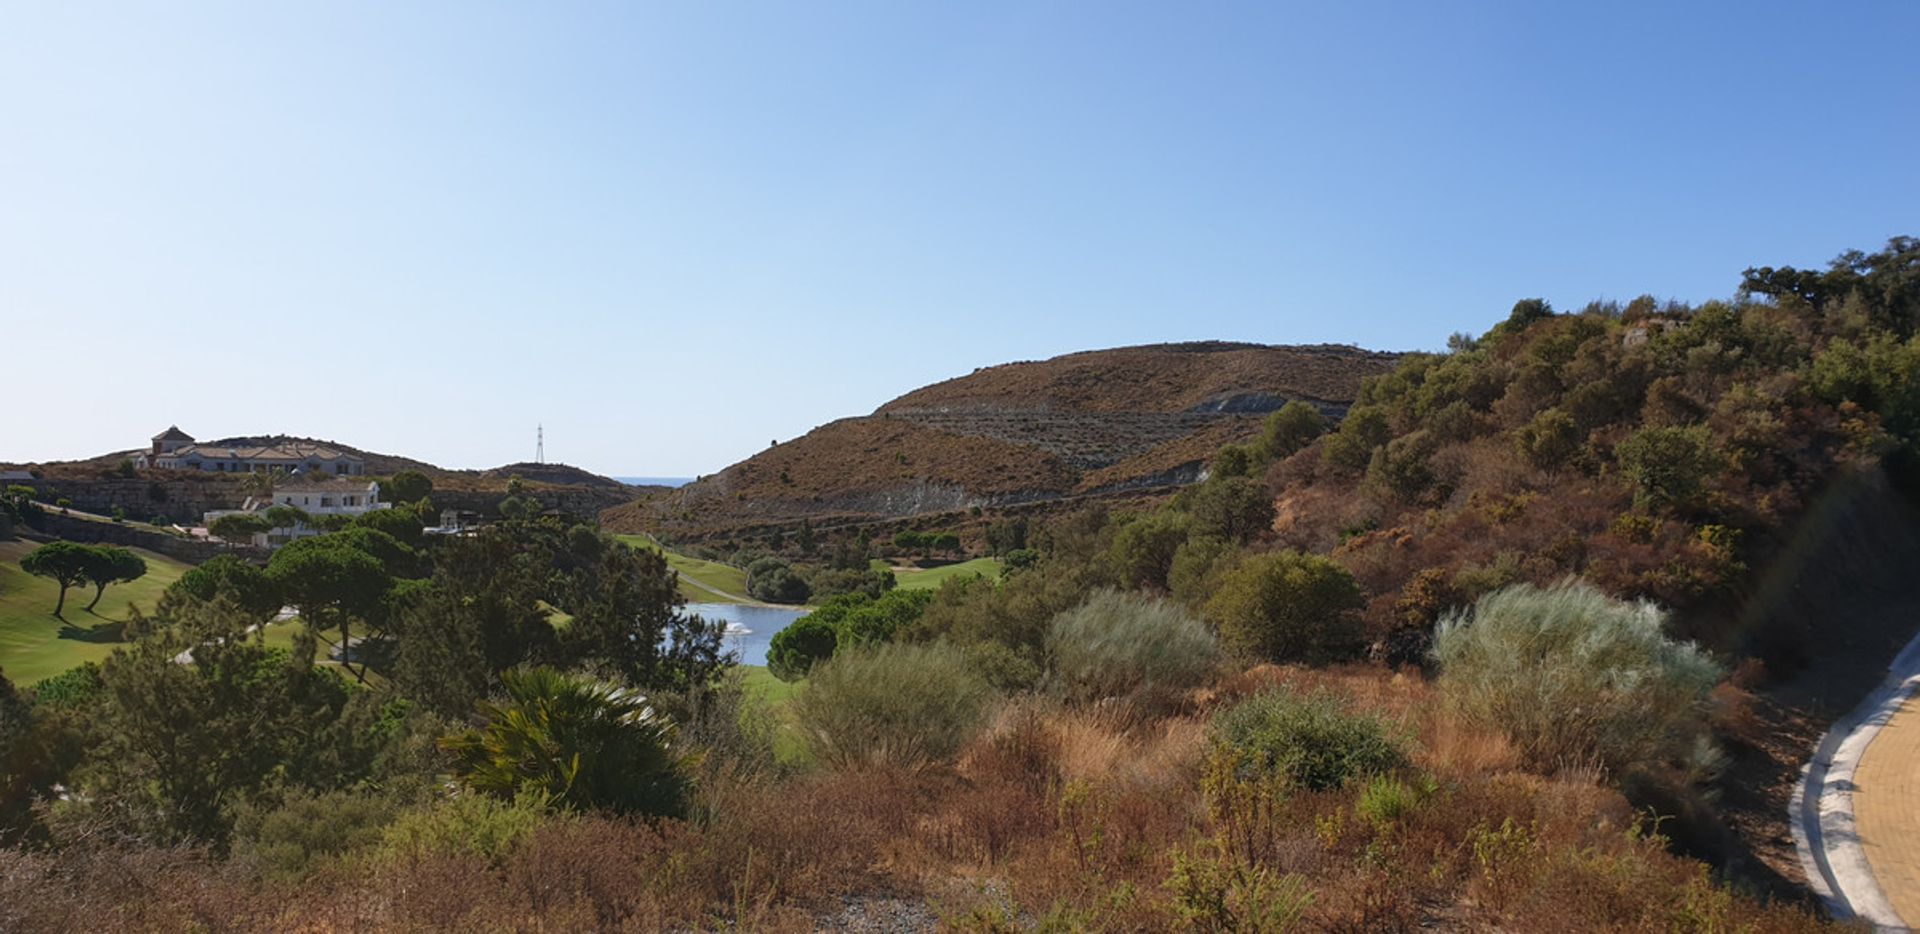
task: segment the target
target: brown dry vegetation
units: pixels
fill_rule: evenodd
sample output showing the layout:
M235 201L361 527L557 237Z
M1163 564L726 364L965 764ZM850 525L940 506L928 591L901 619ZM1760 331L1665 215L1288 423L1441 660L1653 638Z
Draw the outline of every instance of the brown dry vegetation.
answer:
M1388 370L1397 356L1340 345L1276 346L1220 342L1136 346L1069 354L1043 361L1018 362L979 369L969 375L929 385L881 406L878 413L949 409L1040 408L1088 412L1180 412L1240 393L1264 393L1329 402L1350 401L1362 378Z
M963 930L1006 930L1043 924L1089 930L1260 929L1257 915L1293 903L1305 928L1334 931L1410 930L1429 927L1520 930L1808 930L1822 923L1798 906L1763 904L1714 882L1703 864L1672 855L1618 794L1583 774L1544 777L1520 773L1501 739L1455 720L1424 679L1362 667L1321 670L1264 667L1240 674L1193 698L1186 714L1146 719L1116 707L1062 708L1034 699L1014 703L948 767L907 774L867 768L780 780L710 777L701 820L648 822L593 816L552 819L499 858L422 852L380 862L350 856L296 882L263 881L241 861L215 861L192 851L113 845L73 846L56 856L0 851L0 927L20 931L182 929L210 930L634 930L744 928L799 931L830 925L847 898L917 906L905 915ZM1414 744L1413 768L1398 779L1413 795L1390 813L1362 803L1364 782L1320 793L1235 777L1211 756L1203 719L1211 708L1274 685L1331 692L1384 715Z
M780 444L690 486L605 512L601 521L615 531L664 533L682 540L732 535L774 524L880 522L970 507L1015 507L1093 492L1177 486L1192 481L1220 446L1250 438L1259 428L1257 416L1290 399L1312 400L1337 413L1355 395L1363 378L1389 371L1397 356L1336 346L1292 347L1213 343L1121 348L993 367L914 391L882 406L873 416L839 420Z

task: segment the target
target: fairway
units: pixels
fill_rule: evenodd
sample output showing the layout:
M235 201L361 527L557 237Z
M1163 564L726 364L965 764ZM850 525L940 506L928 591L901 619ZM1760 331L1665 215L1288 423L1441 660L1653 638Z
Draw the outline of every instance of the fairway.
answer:
M980 558L954 564L924 569L895 569L896 584L903 589L937 589L948 580L958 577L981 575L991 579L998 579L1003 571L1002 562L996 558Z
M670 567L679 574L679 587L681 595L691 602L708 603L746 603L746 583L744 570L720 563L686 556L663 548L650 536L642 534L623 534L615 537L634 547L663 552Z
M191 567L187 564L143 549L131 549L148 563L148 573L137 581L109 586L93 614L82 609L92 598L93 588L82 586L69 589L64 622L51 616L59 588L54 582L27 574L18 566L21 557L38 547L38 543L21 540L0 541L0 671L19 686L35 683L79 664L104 659L119 643L119 624L124 623L132 606L150 612L161 593Z

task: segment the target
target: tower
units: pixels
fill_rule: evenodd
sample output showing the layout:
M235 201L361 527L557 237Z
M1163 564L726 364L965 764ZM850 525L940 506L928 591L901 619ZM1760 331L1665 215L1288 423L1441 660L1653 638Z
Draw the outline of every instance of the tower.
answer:
M544 464L544 433L543 424L539 424L536 429L536 464Z

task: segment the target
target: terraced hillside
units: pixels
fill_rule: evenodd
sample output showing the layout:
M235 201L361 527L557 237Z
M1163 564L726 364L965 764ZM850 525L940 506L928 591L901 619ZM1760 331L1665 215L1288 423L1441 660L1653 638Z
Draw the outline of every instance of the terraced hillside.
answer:
M1219 446L1254 435L1264 415L1295 399L1311 402L1333 417L1342 415L1364 377L1389 370L1397 356L1342 346L1279 346L1210 342L1119 348L991 367L913 391L880 407L870 416L838 420L683 488L658 493L601 514L603 522L620 531L665 533L683 539L707 538L800 523L858 523L963 509L1018 506L1078 496L1153 490L1194 481Z

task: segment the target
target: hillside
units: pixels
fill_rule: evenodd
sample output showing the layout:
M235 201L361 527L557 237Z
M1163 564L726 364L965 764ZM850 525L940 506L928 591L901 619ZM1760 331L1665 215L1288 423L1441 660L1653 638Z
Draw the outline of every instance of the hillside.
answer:
M691 539L797 522L866 522L975 507L1004 507L1056 501L1067 497L1161 489L1194 481L1218 447L1248 438L1259 429L1260 417L1294 399L1307 401L1338 418L1354 397L1363 378L1388 371L1398 356L1341 346L1283 346L1210 342L1116 348L991 367L916 390L880 406L872 415L837 420L678 490L662 492L602 514L603 522L622 532L651 531Z
M370 451L332 440L283 435L256 435L208 440L209 445L243 447L293 443L323 446L361 457L368 477L387 477L401 471L415 471L430 477L434 488L432 499L437 506L486 513L494 510L512 477L522 478L531 494L545 506L587 516L661 488L637 488L569 465L524 463L511 464L482 471L450 469L408 457ZM203 471L152 469L125 474L121 465L141 452L127 449L80 460L42 463L0 463L0 470L32 470L51 497L69 498L76 507L105 514L118 507L137 520L157 516L189 520L211 510L237 507L245 497L241 475Z

